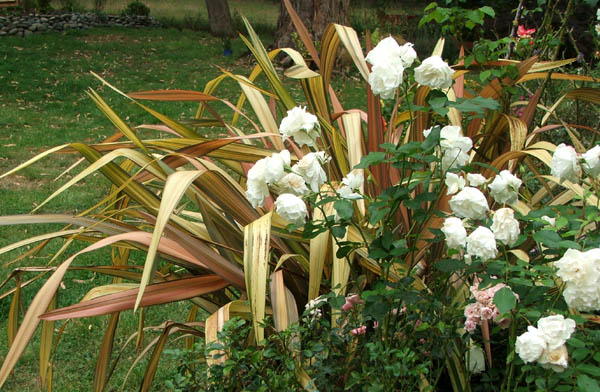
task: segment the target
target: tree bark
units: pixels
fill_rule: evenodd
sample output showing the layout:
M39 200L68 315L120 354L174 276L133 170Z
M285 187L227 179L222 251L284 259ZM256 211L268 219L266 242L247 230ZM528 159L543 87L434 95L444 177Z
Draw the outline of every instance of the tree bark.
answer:
M292 5L311 34L314 41L320 41L324 31L329 23L337 23L345 25L349 25L349 8L350 0L290 0ZM275 47L294 47L293 41L291 35L296 31L289 15L283 1L281 1L280 10L278 21L278 28L275 37Z
M233 37L233 29L230 11L227 0L205 0L207 9L210 26L211 34L217 37Z

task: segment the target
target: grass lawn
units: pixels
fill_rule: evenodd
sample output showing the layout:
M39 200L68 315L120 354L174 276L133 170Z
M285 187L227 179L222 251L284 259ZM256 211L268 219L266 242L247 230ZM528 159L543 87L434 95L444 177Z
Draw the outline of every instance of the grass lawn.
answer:
M11 37L0 40L0 145L0 174L5 172L49 147L75 141L90 143L98 142L115 133L115 129L85 94L86 89L93 88L132 126L156 122L133 104L102 85L88 71L94 71L125 91L171 88L202 90L206 82L219 74L218 65L236 73L248 74L249 59L223 58L220 43L205 33L167 29L95 29L82 32L34 35L26 39ZM73 320L66 327L55 357L54 391L89 391L92 387L96 357L107 317ZM15 175L0 180L0 215L28 213L72 175L54 180L75 161L76 156L64 154L54 156ZM92 205L105 194L108 182L98 175L90 177L45 207L42 212L78 212ZM39 391L37 351L38 342L29 345L3 391ZM109 279L86 272L71 272L65 279L65 290L59 290L59 304L64 305L76 302L94 285L109 283ZM182 303L148 310L146 314L146 326L156 325L166 320L185 321L189 304ZM0 256L0 282L17 266L45 266L60 245L58 241L48 252L10 266L4 265L17 255L17 251ZM48 226L0 227L0 247L24 238L60 228ZM154 108L176 119L192 118L196 108L194 104L154 103ZM12 296L0 301L0 359L6 354L6 321ZM116 341L121 344L136 330L137 317L126 311L121 320ZM119 387L136 353L131 344L124 354L110 387ZM76 261L77 265L110 264L109 252L97 252ZM136 367L125 390L136 390L145 367L143 362ZM239 88L234 81L222 84L219 95L232 98L237 96ZM24 289L24 303L28 304L40 285L35 283ZM173 367L166 363L157 375L157 390L160 390L160 379ZM244 51L239 40L234 43L234 52L238 55ZM144 341L148 343L157 333L149 333ZM0 291L4 292L15 285L11 282ZM24 280L33 277L33 273L25 273ZM56 323L57 331L63 323ZM75 247L66 254L74 253Z

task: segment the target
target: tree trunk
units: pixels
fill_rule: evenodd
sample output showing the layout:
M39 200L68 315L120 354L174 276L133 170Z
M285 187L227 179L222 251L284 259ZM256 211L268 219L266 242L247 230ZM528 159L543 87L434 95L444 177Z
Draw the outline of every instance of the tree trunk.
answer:
M314 41L320 41L324 31L328 24L332 22L347 25L349 24L349 8L350 0L290 0L292 5L311 34ZM275 47L294 47L291 36L296 30L293 24L285 6L282 0L278 21L278 29L275 36Z
M229 8L227 0L205 0L209 18L211 34L218 37L233 37L233 27Z

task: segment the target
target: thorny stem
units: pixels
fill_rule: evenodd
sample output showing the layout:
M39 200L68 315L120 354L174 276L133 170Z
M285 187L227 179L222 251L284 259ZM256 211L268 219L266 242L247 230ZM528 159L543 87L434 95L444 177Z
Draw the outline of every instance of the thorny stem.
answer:
M520 0L520 2L516 12L515 17L513 21L513 25L510 33L511 41L509 45L508 51L505 58L508 59L510 58L514 50L515 44L515 40L517 36L517 31L521 16L524 6L525 0Z

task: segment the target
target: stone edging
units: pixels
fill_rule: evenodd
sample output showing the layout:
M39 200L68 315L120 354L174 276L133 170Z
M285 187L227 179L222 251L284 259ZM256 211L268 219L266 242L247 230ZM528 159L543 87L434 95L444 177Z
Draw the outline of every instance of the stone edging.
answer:
M13 35L25 37L34 33L50 31L58 32L75 29L85 29L93 27L104 27L108 26L125 27L157 27L161 25L154 17L138 16L107 15L92 13L75 13L74 12L61 14L40 14L10 15L0 16L0 37L5 36Z

